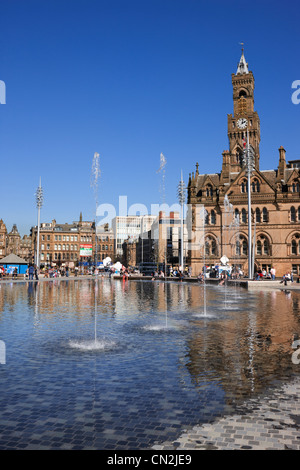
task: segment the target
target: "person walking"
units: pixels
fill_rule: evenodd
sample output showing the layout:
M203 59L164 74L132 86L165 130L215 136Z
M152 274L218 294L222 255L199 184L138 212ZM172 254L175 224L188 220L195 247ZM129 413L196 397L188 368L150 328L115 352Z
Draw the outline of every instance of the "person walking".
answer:
M32 265L30 265L28 270L29 276L29 280L33 280L34 268L34 266Z

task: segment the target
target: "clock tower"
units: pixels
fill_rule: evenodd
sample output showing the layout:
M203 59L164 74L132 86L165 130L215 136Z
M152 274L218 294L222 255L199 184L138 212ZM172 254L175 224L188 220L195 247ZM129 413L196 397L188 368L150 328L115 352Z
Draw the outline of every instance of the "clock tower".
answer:
M240 172L242 165L242 157L244 148L247 141L247 133L249 137L249 143L253 149L255 157L255 168L259 170L260 119L257 113L254 109L254 77L252 72L248 70L248 65L245 59L243 48L242 53L238 66L236 74L232 74L233 98L233 114L228 114L228 128L229 148L231 168L231 172Z

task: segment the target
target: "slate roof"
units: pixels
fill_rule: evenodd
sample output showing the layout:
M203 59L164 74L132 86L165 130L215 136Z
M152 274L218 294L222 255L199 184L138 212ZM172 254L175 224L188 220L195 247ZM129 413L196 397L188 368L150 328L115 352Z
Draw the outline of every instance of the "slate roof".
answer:
M0 264L29 264L25 260L14 254L9 254L9 255L1 259L0 260Z

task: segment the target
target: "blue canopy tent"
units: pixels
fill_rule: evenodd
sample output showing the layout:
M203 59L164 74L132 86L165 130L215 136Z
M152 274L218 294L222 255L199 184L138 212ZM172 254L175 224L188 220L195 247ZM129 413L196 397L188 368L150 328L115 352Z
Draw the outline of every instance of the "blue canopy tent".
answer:
M14 254L9 254L9 255L1 259L0 260L0 265L4 267L7 270L8 274L12 274L15 268L17 268L18 274L25 274L28 267L28 262Z

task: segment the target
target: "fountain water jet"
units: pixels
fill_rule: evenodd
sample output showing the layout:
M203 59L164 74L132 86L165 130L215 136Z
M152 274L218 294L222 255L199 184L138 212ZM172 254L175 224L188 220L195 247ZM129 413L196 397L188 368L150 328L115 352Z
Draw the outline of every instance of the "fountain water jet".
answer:
M98 280L95 276L94 283L94 341L86 341L80 342L76 341L72 341L69 343L71 347L83 350L101 350L106 349L114 343L103 341L97 341L97 304L98 284ZM96 275L97 263L98 259L97 248L97 218L98 196L98 181L100 176L99 153L95 152L93 158L92 165L90 186L94 192L95 202L95 273Z

